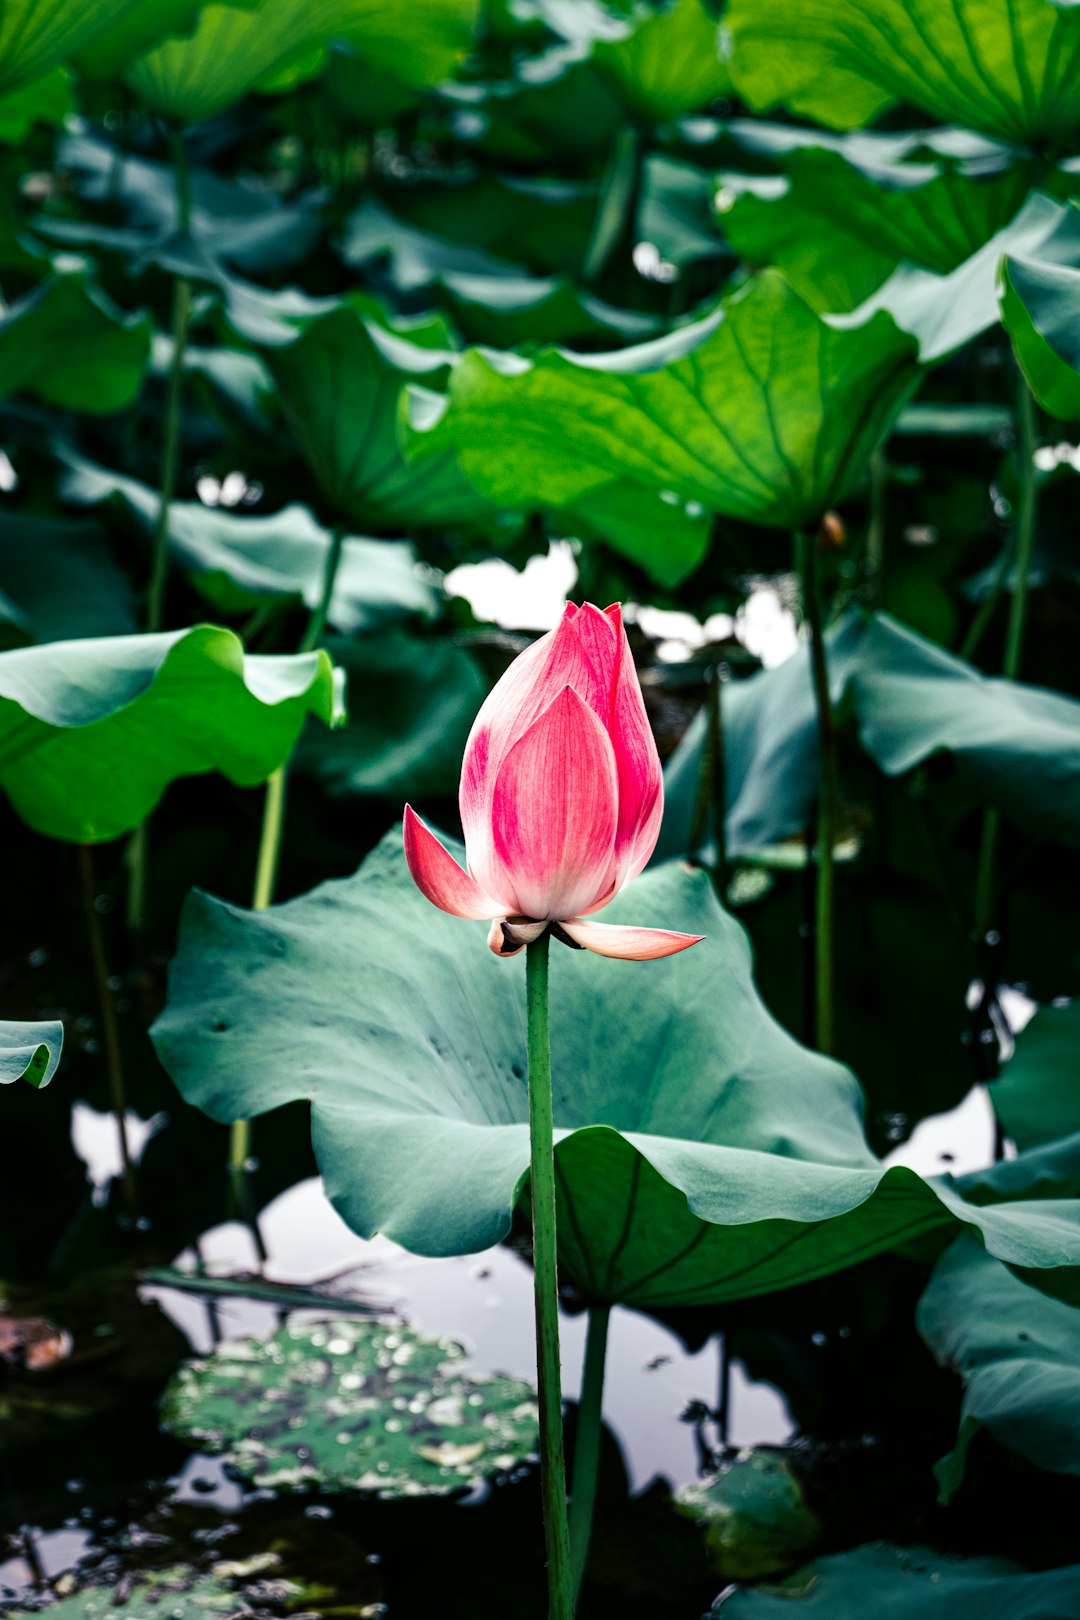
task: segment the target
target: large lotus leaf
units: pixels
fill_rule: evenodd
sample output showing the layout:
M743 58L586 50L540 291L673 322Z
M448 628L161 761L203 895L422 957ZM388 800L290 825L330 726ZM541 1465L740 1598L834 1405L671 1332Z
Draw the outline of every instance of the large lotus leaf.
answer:
M55 1021L37 1023L0 1021L0 1085L25 1078L34 1088L41 1089L53 1078L59 1064L63 1045L63 1024Z
M441 88L444 99L462 114L457 128L490 158L530 167L557 165L577 169L589 156L602 163L626 118L616 91L592 60L589 46L579 41L560 42L536 56L518 61L512 78L486 85L452 85ZM577 7L595 17L601 12L599 7Z
M1062 206L1041 192L1034 192L1016 216L960 266L945 275L903 264L851 314L833 317L836 326L861 325L876 312L887 310L901 329L917 338L921 360L927 364L939 361L997 324L999 317L999 269L1003 255L1033 255L1049 264L1080 263L1080 217L1074 209Z
M227 629L203 626L177 632L54 643L0 653L0 784L23 819L39 833L74 841L98 841L116 837L142 822L172 780L218 769L237 785L252 786L265 780L288 756L307 712L330 724L339 718L334 672L326 653L265 657L246 655L239 639Z
M351 215L343 251L348 258L366 241L372 249L381 240L381 250L400 260L403 277L412 266L418 274L427 258L429 275L468 270L464 263L447 262L448 250L480 252L488 258L488 266L506 270L520 264L535 274L577 276L584 261L594 227L599 191L597 182L480 173L427 180L418 179L392 192L393 213L376 209L369 200ZM408 229L416 233L410 242Z
M656 341L598 357L547 349L532 360L480 350L468 350L453 372L445 409L413 411L411 445L422 469L426 455L457 451L462 467L485 493L503 503L528 500L565 508L613 484L693 501L716 512L791 529L815 521L857 482L868 459L918 380L912 343L884 314L854 331L836 331L822 320L771 270L695 323Z
M107 206L111 218L122 217L125 226L95 224L92 220L39 216L34 223L38 233L68 246L119 252L141 266L159 250L180 253L180 242L173 240L179 224L176 183L172 165L136 156L93 134L77 134L59 143L56 165L86 203ZM197 268L203 270L219 261L253 274L285 269L308 254L321 228L320 217L310 196L286 205L268 186L253 179L233 179L199 166L190 167L190 235Z
M1075 208L1070 208L1054 240L1036 246L1035 253L1011 252L1005 257L1001 272L1002 320L1011 339L1016 357L1038 402L1053 415L1065 420L1080 415L1080 223Z
M1071 4L1054 5L1046 0L1008 0L1007 4L986 4L984 0L801 0L796 8L781 0L731 0L724 14L732 48L731 73L737 92L755 111L781 105L833 128L856 128L895 102L909 103L936 118L1023 145L1030 141L1053 145L1071 141L1080 115L1080 16Z
M456 794L465 744L475 715L488 689L477 662L467 651L447 641L398 633L331 642L328 648L336 666L345 672L349 721L343 729L329 733L320 728L307 728L298 747L295 766L318 778L333 797L377 794L397 801Z
M806 132L806 146L791 153L782 176L720 175L717 207L723 228L740 255L751 264L776 264L802 296L820 311L852 310L880 286L903 260L943 274L963 263L1013 218L1026 199L1030 183L1030 164L1023 160L964 166L946 161L857 163L838 151L814 145L814 132Z
M994 1107L1005 1133L1022 1149L1041 1146L1080 1132L1080 999L1068 1004L1041 1007L1017 1038L1014 1052L991 1091Z
M142 55L164 40L192 34L206 0L136 0L118 17L111 19L108 27L96 34L89 44L79 49L75 62L78 72L85 77L100 79L118 78L134 57ZM223 4L252 7L258 0L218 0Z
M476 13L475 0L413 0L408 7L387 6L384 0L263 0L251 10L222 5L207 5L191 38L168 41L137 60L128 71L128 81L143 101L159 115L185 122L203 119L223 110L263 82L301 63L307 74L318 70L320 50L336 40L349 44L376 69L387 71L406 86L434 84L447 75L471 42Z
M713 99L731 91L728 65L719 58L717 23L700 0L676 0L664 10L631 19L624 37L599 39L593 47L593 58L631 117L650 124L675 119L706 108Z
M270 516L241 515L194 501L178 501L170 504L167 533L171 552L206 600L222 613L242 613L290 596L313 610L320 603L332 536L304 506L295 503ZM368 630L411 616L434 617L440 599L431 576L421 572L413 548L406 542L346 537L343 542L328 610L328 623L347 633ZM147 534L154 533L161 501L158 493L135 480L92 465L68 452L63 456L70 470L60 483L61 496L69 501L92 503L115 497L130 511ZM0 586L5 580L0 562Z
M132 633L138 628L134 597L129 581L113 560L104 532L96 523L16 513L5 514L0 552L0 590L13 607L20 640L43 642Z
M530 1385L508 1377L480 1378L465 1373L465 1351L451 1339L433 1339L399 1322L336 1317L330 1322L291 1323L265 1341L250 1339L225 1342L209 1358L184 1363L163 1397L164 1426L203 1451L226 1452L231 1468L260 1487L371 1491L385 1499L440 1496L472 1487L479 1481L517 1469L538 1450L537 1394Z
M442 381L456 358L451 351L424 346L367 318L349 302L294 300L290 306L234 296L229 303L229 322L237 335L255 347L275 380L294 437L333 512L371 528L420 527L472 522L490 515L493 506L462 473L451 450L433 457L421 469L407 465L397 444L398 399L407 380ZM281 313L286 306L297 310L291 318Z
M720 1611L724 1620L792 1620L793 1615L816 1620L928 1620L1064 1620L1080 1606L1080 1565L1031 1573L1012 1562L994 1557L959 1559L922 1547L894 1547L876 1542L815 1561L779 1588L742 1589L725 1596Z
M121 25L127 13L140 5L143 0L6 0L0 11L0 95L38 78L88 44L95 36L111 25Z
M705 931L708 943L644 969L556 948L552 962L552 1041L562 1264L591 1296L645 1306L716 1301L762 1293L828 1273L899 1242L965 1223L1006 1263L1031 1268L1080 1266L1080 1203L1030 1201L980 1207L965 1202L945 1177L928 1184L906 1168L885 1169L865 1145L859 1088L849 1070L797 1044L772 1018L754 991L747 940L739 924L719 907L706 874L669 865L642 878L611 905L611 919ZM167 1008L153 1030L158 1052L186 1098L220 1120L251 1116L300 1097L311 1098L314 1147L332 1202L358 1233L384 1232L416 1252L441 1255L479 1251L504 1237L527 1184L529 1163L523 964L496 960L484 945L485 925L465 924L432 907L412 883L394 830L353 877L266 912L248 913L197 893L187 902ZM1075 1286L1076 1270L1053 1271L1055 1286Z
M341 256L349 266L370 272L376 268L384 268L392 285L401 293L413 293L429 287L447 273L492 276L502 273L523 274L521 264L495 256L484 248L471 243L454 241L397 218L374 199L366 198L350 216L340 246Z
M0 311L0 399L24 388L49 403L66 409L101 414L124 409L138 394L149 357L151 326L146 316L123 314L95 287L84 268L56 272L15 303Z
M1080 1310L1034 1291L967 1237L959 1239L940 1260L916 1311L918 1330L939 1361L958 1373L965 1386L957 1448L937 1466L943 1497L947 1500L961 1484L968 1446L980 1428L1036 1466L1056 1472L1080 1474Z
M714 187L708 175L695 164L679 161L661 152L646 154L642 163L636 229L639 240L654 245L663 260L680 267L703 260L730 257L731 249L717 228L713 213Z
M848 617L829 633L829 665L834 706L850 705L862 748L885 774L899 777L939 753L946 753L971 794L1029 830L1073 846L1080 842L1080 702L1055 692L982 675L978 670L883 614ZM782 665L723 688L728 849L745 855L805 830L811 821L817 793L816 717L806 646ZM667 815L658 848L660 858L687 852L700 773L706 720L698 715L667 766Z
M13 91L0 96L0 141L7 145L16 145L23 141L35 124L44 124L59 128L73 111L70 77L64 69L57 68L42 78Z
M602 342L606 347L620 341L645 339L655 334L660 323L657 318L641 312L620 309L602 301L562 276L546 278L454 274L439 277L441 296L467 340L488 342L500 348L547 343Z

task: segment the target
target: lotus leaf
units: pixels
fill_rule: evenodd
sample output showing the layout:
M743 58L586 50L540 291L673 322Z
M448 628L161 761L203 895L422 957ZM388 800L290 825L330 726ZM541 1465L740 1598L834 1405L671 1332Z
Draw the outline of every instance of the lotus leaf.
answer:
M97 414L119 411L132 402L140 388L150 351L150 323L145 316L122 314L95 286L85 267L57 271L19 300L0 312L0 398L25 388L52 405Z
M232 1467L259 1487L371 1491L385 1499L445 1495L518 1468L535 1452L538 1442L536 1395L532 1386L508 1377L479 1378L465 1372L465 1351L453 1340L428 1338L402 1323L336 1317L331 1321L287 1325L266 1341L248 1339L223 1343L208 1359L185 1362L163 1398L164 1426L200 1449L226 1453Z
M815 521L857 482L866 461L917 384L913 343L882 313L853 330L839 331L826 324L796 295L777 272L768 271L696 322L652 342L598 357L546 349L534 359L469 349L453 371L446 403L423 400L411 415L411 451L422 470L427 456L456 452L465 471L487 495L505 504L525 499L556 507L573 506L615 484L697 503L711 511L792 529Z
M819 1620L919 1620L1049 1620L1071 1614L1080 1600L1080 1565L1031 1573L1011 1561L993 1557L960 1559L918 1546L903 1548L874 1543L815 1561L781 1587L737 1591L725 1597L716 1611L725 1620L791 1620L792 1613Z
M334 672L326 653L265 657L246 655L238 638L228 629L201 626L176 632L61 642L0 653L0 785L27 824L48 836L76 841L99 841L117 837L142 821L174 778L217 770L242 787L261 783L287 758L308 712L330 724L340 717Z
M719 1572L731 1580L758 1580L789 1569L812 1549L821 1531L817 1521L806 1505L803 1491L795 1474L783 1460L762 1450L741 1454L714 1475L678 1491L674 1499L679 1512L701 1524L710 1555Z
M30 1085L38 1089L44 1088L54 1076L60 1061L63 1043L63 1025L56 1021L35 1023L0 1021L0 1085L25 1078Z
M848 617L828 634L833 703L852 708L862 748L886 775L899 777L939 753L947 753L969 792L1023 826L1074 847L1080 826L1080 702L1054 692L990 677L883 614ZM805 830L811 821L817 793L816 722L806 647L780 667L723 687L727 798L726 845L736 856L764 848ZM687 851L700 771L705 719L699 715L667 766L667 818L657 852L662 857Z
M981 0L803 0L795 10L782 0L730 0L724 19L730 33L732 79L739 95L756 111L781 105L832 128L851 129L868 122L899 100L940 119L1021 145L1031 142L1054 145L1072 137L1080 114L1080 17L1072 5L1023 0L989 6Z
M1035 246L1035 252L1008 252L1001 270L1002 318L1018 361L1037 400L1054 416L1067 419L1080 415L1080 224L1074 207L1067 214L1055 239Z
M405 85L431 84L446 76L471 41L476 9L474 0L414 0L407 9L386 6L381 0L262 0L250 10L219 4L205 6L191 38L168 40L130 65L127 78L136 93L157 115L185 122L209 118L264 82L297 67L307 77L319 69L325 48L334 40L351 44L375 69L386 70Z
M1015 1050L991 1092L995 1110L1005 1132L1021 1150L1051 1144L1060 1139L1074 1137L1080 1130L1080 999L1067 1004L1041 1007L1016 1039Z
M70 521L19 513L4 516L4 544L0 551L0 590L11 606L11 616L19 641L43 642L132 633L138 628L132 587L112 557L104 531L94 521Z
M6 0L0 14L0 95L37 79L57 64L72 56L110 26L122 26L126 15L140 6L144 0Z
M967 1237L959 1239L939 1261L917 1310L917 1328L940 1362L959 1373L965 1387L957 1447L936 1468L944 1500L950 1499L962 1481L968 1447L980 1428L986 1428L998 1441L1036 1466L1056 1472L1080 1474L1080 1312L1077 1307L1038 1294Z
M770 1016L754 990L747 939L738 923L718 906L706 875L670 866L651 872L618 897L604 917L708 933L706 946L644 969L559 950L552 963L552 1034L562 1263L591 1297L646 1306L738 1299L820 1276L918 1235L971 1225L994 1254L1024 1268L1080 1266L1080 1203L1027 1201L978 1208L965 1202L946 1177L927 1182L902 1167L885 1170L864 1141L859 1085L843 1066L799 1046ZM504 1238L526 1186L529 1158L524 1050L524 974L484 949L483 932L429 906L408 876L395 830L355 874L267 912L248 913L197 893L187 902L166 1010L152 1032L160 1057L187 1099L221 1121L247 1117L301 1096L312 1099L313 1143L331 1200L362 1236L381 1231L421 1254L475 1253ZM1072 1270L1055 1275L1055 1286L1076 1287Z
M715 98L731 91L728 65L720 59L717 24L700 0L674 0L666 9L629 18L624 36L597 39L591 56L632 118L649 124L675 119L705 108Z
M303 505L293 504L270 516L247 516L205 506L199 501L170 503L168 535L173 555L209 603L223 613L242 613L289 596L313 610L319 603L332 536ZM344 539L328 610L328 623L346 632L369 630L411 616L434 617L440 599L432 578L421 571L412 547L406 542L349 537ZM70 469L60 488L66 500L91 503L117 498L149 534L157 523L159 495L138 481L98 468L69 452L63 457Z

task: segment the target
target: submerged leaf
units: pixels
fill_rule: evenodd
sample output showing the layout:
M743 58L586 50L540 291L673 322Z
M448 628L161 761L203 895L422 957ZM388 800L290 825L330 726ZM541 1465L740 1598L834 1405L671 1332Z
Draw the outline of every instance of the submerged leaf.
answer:
M958 1373L965 1386L957 1447L936 1468L946 1502L961 1485L969 1443L982 1426L998 1441L1036 1466L1057 1472L1080 1474L1080 1309L1032 1290L970 1239L962 1238L941 1258L917 1309L917 1328L939 1361Z
M538 1445L536 1395L531 1385L503 1376L481 1378L465 1372L465 1350L451 1339L431 1339L402 1323L336 1317L330 1322L291 1323L265 1341L250 1339L223 1343L210 1357L184 1364L163 1398L164 1426L201 1450L224 1451L232 1468L259 1487L370 1491L385 1499L446 1495L522 1466Z
M716 902L706 875L668 866L629 886L602 919L707 933L708 941L686 956L638 966L557 950L552 961L552 1034L562 1262L593 1298L647 1305L698 1303L754 1295L836 1270L917 1234L969 1223L1007 1263L1029 1267L1080 1265L1080 1205L1063 1202L968 1206L946 1177L928 1183L904 1168L885 1169L865 1144L858 1084L844 1067L799 1046L769 1015L753 987L746 935ZM167 1009L153 1031L159 1054L187 1099L221 1120L250 1116L300 1096L312 1099L314 1147L333 1203L362 1236L382 1231L419 1253L476 1253L507 1235L529 1166L523 973L483 949L485 925L463 923L430 906L410 880L395 830L351 879L326 884L308 896L254 915L197 894L187 904ZM1061 1271L1054 1285L1073 1286L1076 1272Z

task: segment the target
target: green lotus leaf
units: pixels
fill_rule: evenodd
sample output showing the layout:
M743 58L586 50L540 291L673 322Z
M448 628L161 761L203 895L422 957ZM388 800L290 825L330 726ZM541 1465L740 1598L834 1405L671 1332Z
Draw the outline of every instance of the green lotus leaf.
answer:
M955 269L1012 220L1026 199L1031 181L1031 162L1014 157L988 162L986 157L956 162L943 159L861 161L858 147L852 155L814 144L818 132L805 131L803 145L786 156L783 175L755 176L727 172L718 176L717 208L722 227L742 258L756 265L773 264L782 269L793 287L817 310L850 311L872 294L903 261L943 274Z
M144 0L6 0L0 12L0 94L5 94L38 79L59 63L71 57L88 44L104 29L122 24L127 13L137 8Z
M0 399L23 389L60 408L99 414L113 413L129 405L140 390L149 355L151 327L146 315L123 315L94 284L84 267L56 271L33 290L0 312Z
M336 667L344 670L349 718L345 727L330 734L319 728L306 729L295 756L296 768L316 777L333 797L377 795L396 801L456 795L464 747L473 721L488 688L480 667L467 651L446 640L413 636L400 631L348 641L331 640L327 647Z
M945 275L903 264L850 315L835 315L833 323L845 329L850 324L861 325L876 313L887 310L900 328L918 340L920 359L927 364L938 362L996 325L999 319L999 268L1004 255L1035 255L1049 263L1080 263L1080 217L1074 209L1063 207L1041 192L1033 192L1016 217L962 264Z
M791 1620L792 1612L813 1620L901 1620L1041 1620L1070 1615L1080 1601L1080 1565L1031 1573L1009 1560L991 1557L960 1559L918 1546L899 1548L877 1542L815 1561L779 1588L742 1589L723 1597L722 1620Z
M334 673L326 653L265 657L245 655L241 641L231 631L206 625L175 632L54 643L0 653L0 784L21 817L39 833L76 842L112 839L140 824L175 778L218 770L239 786L253 786L265 780L288 756L307 712L330 724L341 718Z
M995 1439L1036 1466L1055 1472L1080 1474L1080 1313L1077 1308L1034 1291L967 1237L959 1239L939 1261L917 1311L917 1329L940 1362L958 1373L965 1386L957 1448L936 1466L943 1499L947 1501L961 1485L969 1444L981 1427L987 1429Z
M610 355L586 356L546 349L534 359L469 349L452 372L445 408L413 408L409 444L422 470L426 456L456 452L465 471L488 496L503 503L525 499L556 507L569 507L613 484L695 503L715 512L792 529L815 521L857 482L867 459L916 385L913 344L886 315L877 315L856 330L839 331L821 321L776 272L768 271L698 321L663 338Z
M1080 413L1080 219L1075 205L1068 210L1059 229L1049 241L1035 245L1035 252L1008 252L1001 267L1002 320L1012 342L1014 352L1035 397L1053 416L1069 420Z
M731 248L717 228L713 210L715 188L709 176L695 164L678 161L663 153L648 153L643 160L636 228L637 238L656 247L662 260L681 268L699 261L731 257Z
M319 604L332 537L306 507L295 503L270 516L241 515L194 501L171 502L168 519L168 538L172 555L207 601L222 613L239 614L289 597L313 610ZM328 623L347 633L370 630L409 617L435 617L440 597L431 578L423 573L408 542L345 537L328 610ZM120 502L149 536L158 522L159 494L136 480L99 468L67 451L63 458L69 469L59 488L64 500L92 504L112 498ZM0 585L5 578L0 564Z
M254 347L274 379L288 423L331 511L371 528L425 527L472 522L490 516L492 505L463 474L452 451L435 456L421 469L405 462L397 443L398 400L407 381L422 378L430 382L444 379L457 358L451 351L421 343L368 317L361 302L304 299L300 294L272 299L232 290L227 315L234 334Z
M1080 114L1080 84L1075 67L1080 54L1080 16L1070 4L1054 5L1045 0L1012 0L1006 5L987 5L981 0L804 0L794 9L781 0L731 0L725 11L734 87L742 99L757 112L780 105L832 128L849 129L865 124L899 100L938 119L1022 145L1029 142L1053 145L1072 139Z
M0 549L0 588L10 607L17 629L17 642L50 642L96 636L130 634L138 629L134 597L129 581L114 561L102 528L92 521L71 521L21 512L5 516L3 545Z
M587 41L560 41L535 56L518 61L512 78L481 85L443 85L440 93L443 101L469 118L476 132L471 139L486 159L522 168L561 166L576 169L590 158L601 163L626 122L623 107L614 88L591 59ZM562 17L576 9L595 18L601 15L600 7L561 8Z
M104 80L118 78L133 60L164 41L190 35L195 29L206 0L135 0L119 18L109 20L111 24L77 52L76 65L79 73L87 78ZM219 0L220 4L250 8L258 0Z
M506 273L521 265L541 276L567 275L573 280L580 274L594 226L600 187L597 182L466 171L464 176L413 181L392 191L392 212L367 201L350 216L342 251L347 260L362 251L366 260L374 249L401 261L402 274L472 273L464 262L448 262L447 251L468 249L485 257L488 271Z
M675 0L666 9L629 18L623 37L598 39L593 48L593 60L612 87L630 117L648 124L673 120L706 108L714 98L730 93L731 85L727 64L720 59L717 23L699 0Z
M387 7L382 0L262 0L249 10L218 4L205 6L191 38L167 41L131 64L127 80L145 104L160 116L184 122L210 118L262 84L298 66L307 77L322 67L325 49L333 40L349 44L376 70L387 71L404 85L430 86L449 74L460 56L471 44L477 8L474 0L413 0L407 8Z
M608 345L618 341L640 340L654 335L660 322L654 317L640 312L620 309L606 303L562 277L541 278L456 274L447 274L438 279L442 297L466 338L504 348L530 344L602 341Z
M63 1024L57 1021L43 1022L24 1022L0 1021L0 1085L23 1079L38 1090L44 1088L54 1076L60 1061L63 1043Z
M674 1500L679 1513L701 1524L712 1563L730 1580L759 1580L791 1568L812 1549L820 1534L820 1526L806 1505L802 1488L795 1474L782 1459L765 1452L747 1452L737 1456L712 1477L677 1490Z
M250 1339L225 1342L207 1359L185 1362L164 1395L162 1409L165 1428L202 1450L226 1453L231 1467L259 1487L370 1491L384 1499L443 1496L520 1467L538 1448L536 1391L527 1383L503 1376L482 1378L466 1373L465 1350L452 1340L431 1338L400 1322L335 1317L331 1322L290 1323L265 1341Z
M990 1092L995 1111L1005 1132L1021 1150L1047 1145L1080 1132L1080 1086L1076 1083L1080 1067L1080 999L1067 1004L1041 1007L1016 1039L1014 1052Z
M93 207L106 207L111 223L41 214L33 221L36 232L50 241L70 248L121 254L139 270L164 257L177 273L191 273L194 279L222 279L216 267L225 264L250 274L282 271L307 255L322 229L320 216L309 195L286 205L270 188L250 179L234 179L193 164L190 168L191 219L187 235L179 235L176 186L172 165L136 156L93 134L70 135L58 145L57 165L82 200ZM185 252L190 263L178 262Z
M521 264L493 253L475 243L453 240L398 218L373 199L368 198L350 215L340 249L346 265L371 272L375 268L385 269L393 286L401 293L412 293L429 287L447 273L487 276L524 273Z
M851 707L862 749L887 776L901 776L938 754L948 753L958 776L975 799L993 805L1016 824L1074 847L1080 840L1080 703L1057 692L989 677L883 614L849 616L829 633L829 663L833 705ZM738 856L765 848L808 828L817 797L816 718L806 647L781 666L723 688L728 848ZM705 722L703 713L695 719L667 766L666 820L656 852L661 859L687 851L701 770Z
M64 68L56 68L42 78L6 94L0 95L0 141L9 146L17 145L25 139L35 125L44 124L59 128L73 110L70 79Z
M905 1168L884 1169L864 1141L860 1088L848 1070L799 1046L770 1016L754 989L744 930L717 903L707 877L671 864L632 884L605 914L614 920L706 931L708 943L628 977L625 964L558 950L552 961L552 1030L561 1263L591 1297L648 1306L744 1298L828 1273L910 1238L969 1225L1000 1259L1025 1268L1080 1266L1080 1203L1027 1201L978 1208L966 1202L945 1177L927 1183ZM416 1252L435 1255L478 1252L505 1237L527 1185L529 1163L523 972L485 949L485 925L463 924L432 907L410 881L395 829L354 876L267 912L248 913L197 893L187 902L166 1010L154 1028L156 1050L187 1099L221 1121L252 1116L299 1097L311 1098L314 1147L329 1195L347 1222L363 1236L382 1231ZM1076 1270L1060 1270L1054 1286L1075 1287Z

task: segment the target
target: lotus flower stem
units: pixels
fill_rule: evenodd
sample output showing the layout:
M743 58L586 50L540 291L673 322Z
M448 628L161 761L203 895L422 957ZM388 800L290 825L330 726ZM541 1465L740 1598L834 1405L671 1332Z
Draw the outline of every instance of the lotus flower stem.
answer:
M112 1111L117 1128L122 1168L122 1186L125 1209L132 1237L138 1231L138 1208L137 1189L126 1129L126 1092L123 1062L104 939L96 903L96 883L92 846L83 842L79 847L79 865L83 903L100 1016Z
M163 629L168 557L169 512L175 495L179 460L183 370L190 309L190 284L185 277L176 277L173 284L172 307L172 355L167 382L158 510L153 534L151 567L146 606L146 630L152 634ZM149 854L147 825L145 821L133 832L128 848L129 881L127 899L128 927L137 934L145 927ZM169 130L175 180L179 229L186 230L190 222L190 185L184 141L176 131Z
M535 1313L540 1424L541 1481L549 1592L549 1620L572 1620L575 1602L570 1563L563 1436L557 1276L556 1203L553 1134L553 1110L548 1011L548 974L550 933L546 930L526 948L527 1027Z
M815 973L815 1044L818 1050L830 1055L834 1046L834 897L835 883L834 850L838 821L838 778L835 728L833 719L824 632L824 619L819 578L816 536L801 534L796 536L796 549L802 581L804 615L809 630L812 681L816 705L820 788L815 846L816 860L814 953Z
M578 1412L571 1494L570 1533L570 1553L575 1601L579 1592L587 1562L596 1494L602 1422L602 1404L610 1310L610 1305L594 1305L589 1309L583 1380Z
M283 763L267 779L251 909L258 911L269 908L273 899L284 829L286 790L286 767ZM325 561L319 600L312 612L298 649L301 654L313 651L322 639L341 557L345 531L340 523L334 528ZM229 1153L229 1171L234 1178L241 1175L250 1154L250 1121L238 1119L231 1127Z
M1035 457L1037 434L1035 403L1026 381L1018 370L1016 402L1016 452L1018 465L1019 499L1014 544L1011 552L1013 587L1002 669L1003 676L1009 680L1019 679L1026 625L1030 568L1036 528L1037 497ZM985 812L977 872L974 920L975 936L981 943L992 926L995 903L995 871L1000 822L998 812L991 808ZM1008 574L1001 579L1004 586Z

